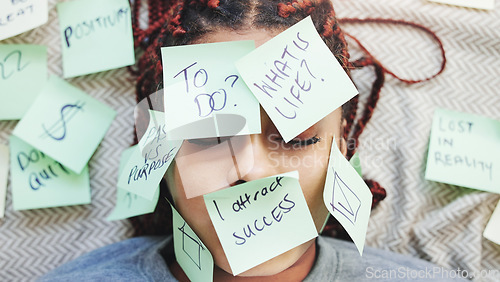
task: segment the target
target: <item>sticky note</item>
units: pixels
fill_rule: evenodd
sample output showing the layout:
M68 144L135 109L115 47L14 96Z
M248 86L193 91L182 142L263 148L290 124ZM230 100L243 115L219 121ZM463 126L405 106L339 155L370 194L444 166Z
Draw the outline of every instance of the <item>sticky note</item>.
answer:
M130 157L123 170L119 175L118 186L127 191L140 196L148 200L152 200L160 182L165 173L178 151L182 143L182 140L157 140L150 144L149 149L142 152L139 146L134 147ZM165 120L162 112L151 111L162 121Z
M91 200L88 168L86 165L80 174L76 174L58 162L26 143L12 134L10 140L11 182L12 188L13 206L14 210L21 210L73 205L88 204Z
M472 8L482 9L486 9L490 10L494 9L495 4L495 0L428 0L432 2L447 4Z
M437 108L434 114L430 138L425 179L496 193L500 193L500 121L492 120L481 116Z
M260 108L258 102L247 87L238 73L233 63L255 48L253 41L235 41L227 42L168 47L161 48L163 64L165 100L165 115L168 122L167 126L173 139L187 139L250 134L257 134L261 132L260 119ZM222 118L226 116L231 116L223 121L217 121L218 115Z
M188 199L213 192L227 187L241 179L251 171L254 167L254 150L252 139L248 134L241 136L185 140L175 159L178 174L186 195Z
M135 63L130 4L128 0L108 0L104 1L94 0L76 0L57 3L62 50L63 70L65 78L78 76L128 66Z
M171 204L173 220L172 218L174 248L175 256L178 263L188 277L190 281L213 281L213 259L211 253L201 240L185 221L176 209Z
M149 200L127 191L117 186L117 198L114 210L112 212L108 217L107 220L118 220L153 212L155 210L159 197L159 190L157 188L152 200ZM120 175L129 159L137 146L137 144L123 151L120 161L119 170L119 175Z
M0 40L2 40L16 35L32 29L46 23L48 19L48 0L12 0L6 1L0 1Z
M0 218L4 218L5 207L6 195L7 185L9 166L9 150L7 146L3 144L0 144Z
M483 233L483 236L489 240L495 243L500 245L500 201L499 201L494 211L489 220Z
M318 236L318 234L298 180L298 171L264 178L245 183L204 195L204 200L209 214L230 265L233 275L237 275Z
M28 111L15 128L13 134L17 136L59 162L74 172L79 174L85 166L101 141L115 116L116 112L108 106L95 99L56 76L51 76L47 83Z
M361 178L362 176L362 170L360 157L358 152L356 152L351 158L349 161L349 162L351 165L356 171L359 175Z
M26 112L36 97L47 80L47 50L46 46L34 45L0 45L0 98L2 102L0 105L0 120L11 120L20 119ZM2 2L7 4L7 1Z
M256 97L279 131L286 143L333 111L358 93L354 85L334 56L322 40L315 28L310 17L309 16L267 42L236 62L237 68L249 88Z
M330 157L323 195L324 203L331 214L335 217L348 233L355 244L361 256L364 248L367 227L371 211L372 199L372 195L364 180L360 177L358 173L344 157L338 148L334 138L330 153Z
M148 110L149 116L149 123L146 129L144 135L139 139L138 145L143 155L143 156L148 152L155 148L164 140L166 141L167 135L166 125L165 120L165 116L164 112L156 111L152 110ZM136 123L136 128L140 127Z

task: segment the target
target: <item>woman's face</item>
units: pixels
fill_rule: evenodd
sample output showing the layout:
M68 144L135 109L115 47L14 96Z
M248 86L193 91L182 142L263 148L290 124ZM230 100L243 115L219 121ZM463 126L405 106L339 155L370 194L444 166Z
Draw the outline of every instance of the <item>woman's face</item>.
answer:
M341 138L343 132L342 125L342 111L340 107L306 130L287 144L282 140L278 130L261 107L261 134L233 137L231 141L233 148L232 154L225 157L224 143L218 144L214 139L185 141L176 159L167 171L166 178L177 209L211 252L216 265L231 274L230 267L209 216L202 196L186 198L186 187L190 191L204 191L223 188L295 170L299 171L299 181L316 227L319 232L329 213L323 203L323 191L332 140L335 135L345 154L345 144ZM282 271L294 264L315 241L311 240L260 265L240 274L246 276L272 275ZM255 40L256 48L279 33L263 30L251 30L244 32L222 30L205 35L194 43L209 43L242 40ZM192 152L202 152L197 154Z

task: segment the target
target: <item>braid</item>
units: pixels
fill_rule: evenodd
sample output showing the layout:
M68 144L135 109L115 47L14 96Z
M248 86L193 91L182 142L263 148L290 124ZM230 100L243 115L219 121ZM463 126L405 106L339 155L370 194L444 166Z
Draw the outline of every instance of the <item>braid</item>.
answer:
M278 15L284 18L288 17L299 9L305 11L306 14L310 14L314 11L315 5L314 1L308 0L296 0L292 2L282 3L278 3Z

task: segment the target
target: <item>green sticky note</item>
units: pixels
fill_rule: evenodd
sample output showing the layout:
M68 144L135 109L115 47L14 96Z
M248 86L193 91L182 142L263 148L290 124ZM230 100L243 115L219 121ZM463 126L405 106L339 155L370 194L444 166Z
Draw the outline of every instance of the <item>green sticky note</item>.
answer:
M343 104L358 93L354 85L337 60L318 34L310 17L309 16L259 47L235 63L245 82L267 113L286 142L291 140Z
M0 40L8 38L27 31L46 23L48 19L48 0L12 0L10 1L0 1Z
M489 119L485 117L438 108L435 110L430 138L425 179L496 193L500 193L500 121Z
M135 63L130 4L128 0L74 0L76 1L61 2L57 4L60 32L62 47L63 69L65 78L77 76L128 66Z
M88 95L56 76L51 76L47 83L28 111L15 128L13 134L27 142L76 173L80 173L103 138L114 117L117 113L106 105Z
M357 151L351 158L349 161L349 162L351 165L356 171L359 175L361 178L362 176L362 170L361 163L360 159L359 154Z
M179 149L183 140L166 140L164 134L163 137L158 139L154 138L148 143L147 150L141 151L140 146L135 146L123 170L119 175L118 186L127 191L140 196L148 200L152 200L160 182L170 164L173 160ZM163 112L152 111L157 120L162 122L156 126L162 128L165 120ZM148 134L142 137L147 138Z
M117 198L115 208L112 213L108 216L107 220L118 220L136 216L153 212L155 210L159 197L159 187L156 191L151 201L127 191L117 186ZM122 154L119 167L119 176L124 168L127 162L132 155L137 146L137 144L125 150Z
M260 121L260 107L258 102L244 83L236 69L234 62L256 48L253 41L235 41L227 42L168 47L161 48L162 54L165 91L165 114L168 121L167 128L172 139L186 139L255 134L259 134L261 130Z
M6 196L9 165L9 148L3 144L0 144L0 218L4 218L5 206Z
M13 135L10 138L10 147L11 177L13 204L14 210L20 210L52 207L85 204L90 203L91 199L88 168L86 165L80 174L76 174L58 162L26 143L22 140Z
M338 148L334 138L330 153L330 157L323 195L324 202L327 208L330 212L341 224L348 233L355 244L360 254L362 256L369 219L371 211L372 199L372 194L364 181L342 154Z
M298 180L298 171L287 173L256 180L204 195L206 207L230 265L233 275L237 275L293 248L316 237L318 234Z
M47 50L46 46L32 45L0 45L0 98L2 102L0 105L0 120L13 120L22 118L40 91L47 79Z
M206 282L209 281L213 281L213 257L208 249L201 240L185 221L175 208L171 205L172 209L173 223L173 237L175 257L181 267L190 280L195 282L200 281Z

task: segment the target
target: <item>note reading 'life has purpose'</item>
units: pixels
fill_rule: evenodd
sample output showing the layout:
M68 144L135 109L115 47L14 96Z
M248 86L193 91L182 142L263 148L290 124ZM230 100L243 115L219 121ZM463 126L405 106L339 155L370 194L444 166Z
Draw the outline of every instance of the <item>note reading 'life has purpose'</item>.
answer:
M430 138L425 179L496 193L500 193L500 122L481 116L437 108L434 114Z

